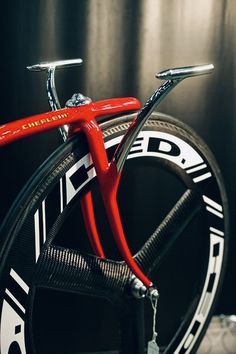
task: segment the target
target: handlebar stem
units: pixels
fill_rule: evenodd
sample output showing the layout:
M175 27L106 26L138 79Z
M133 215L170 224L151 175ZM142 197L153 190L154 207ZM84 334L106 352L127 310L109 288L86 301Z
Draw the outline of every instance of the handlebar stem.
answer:
M55 67L49 67L47 70L47 91L48 101L52 111L54 111L60 109L61 107L58 97L55 84ZM68 137L68 133L69 129L68 125L64 125L59 128L59 130L61 134L64 141L66 141Z
M115 152L113 158L113 162L116 164L119 174L122 170L126 159L132 146L140 131L153 111L168 93L179 83L186 78L196 76L208 74L212 72L214 68L213 64L206 64L208 65L203 65L184 67L176 68L163 71L155 76L159 79L166 80L154 93L147 101L144 106L139 112L136 118L129 128L127 132L118 146Z
M55 84L55 72L56 68L62 68L75 66L80 65L82 64L83 60L79 58L75 59L72 59L56 61L41 63L26 67L30 71L46 71L47 73L47 91L48 101L52 111L55 111L61 108L61 106L58 97ZM69 126L65 125L59 128L59 130L65 142L68 138L68 136Z
M158 105L164 98L182 79L176 80L168 80L161 85L153 94L147 101L143 107L139 112L136 118L131 125L116 150L113 157L113 161L116 165L119 173L122 171L125 161L134 142L145 123Z

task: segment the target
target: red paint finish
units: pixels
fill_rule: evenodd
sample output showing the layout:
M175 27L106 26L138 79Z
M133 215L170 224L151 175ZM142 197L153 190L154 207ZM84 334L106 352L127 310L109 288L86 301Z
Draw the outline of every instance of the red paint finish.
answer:
M103 194L104 203L112 231L117 245L120 251L123 258L127 264L133 272L143 283L148 288L153 284L145 275L134 260L129 248L123 228L118 205L117 202L117 194L119 183L121 176L122 175L118 174L116 166L114 162L111 162L107 175L102 181L101 186L101 190Z
M0 126L0 146L5 145L19 139L53 129L58 128L63 125L73 124L80 121L81 117L92 119L91 117L95 118L103 116L121 113L123 112L134 111L140 108L140 104L137 99L128 97L129 98L117 98L99 101L78 107L69 108L65 108L55 111L40 114L21 119L10 123L4 124Z
M97 229L96 224L93 205L92 196L91 192L89 190L83 197L80 201L81 205L81 208L86 229L89 239L91 245L95 254L102 258L106 258L102 247Z
M90 121L87 116L86 119L81 119L79 126L85 134L88 140L89 148L95 168L107 215L114 238L122 256L127 264L136 276L142 281L145 286L150 287L152 283L141 270L133 258L126 239L124 232L117 202L117 192L121 176L118 172L114 160L109 164L101 131L97 123L92 117ZM91 237L96 239L96 233Z
M118 98L114 99L110 99L87 104L83 106L69 108L65 108L55 111L41 114L33 116L0 126L0 146L10 143L18 139L59 127L63 125L70 125L70 135L74 135L78 131L82 130L86 135L96 172L109 222L113 233L114 238L122 256L135 275L148 287L152 285L151 281L148 279L138 266L133 258L128 246L121 221L117 200L117 194L120 178L114 160L109 164L104 144L102 133L96 120L98 117L138 110L140 107L140 102L134 98ZM87 193L81 201L83 216L90 241L94 251L97 255L103 258L105 257L97 230L96 225L91 194Z

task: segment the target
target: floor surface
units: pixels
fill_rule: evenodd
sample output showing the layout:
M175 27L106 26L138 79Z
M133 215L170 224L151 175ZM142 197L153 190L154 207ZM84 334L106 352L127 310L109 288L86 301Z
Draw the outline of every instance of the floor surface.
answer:
M212 319L205 336L196 354L236 354L236 315L231 315L229 316L223 315L219 316L214 316ZM100 352L99 354L119 354L115 351L111 351L103 353ZM89 354L96 354L98 353L86 353Z
M206 334L197 353L198 354L236 354L236 315L227 316L221 315L223 316L217 316L213 317Z

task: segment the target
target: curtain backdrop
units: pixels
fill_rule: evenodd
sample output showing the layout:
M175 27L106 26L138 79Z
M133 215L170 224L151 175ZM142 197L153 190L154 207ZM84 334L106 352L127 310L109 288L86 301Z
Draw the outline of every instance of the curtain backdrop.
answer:
M231 313L236 311L235 269L236 233L235 217L236 209L236 189L235 185L236 169L236 60L236 0L200 0L196 1L184 0L66 0L23 0L3 2L1 13L1 123L32 114L48 110L44 85L45 77L43 73L29 73L24 67L42 61L80 57L84 59L84 66L61 71L57 78L60 99L64 102L75 92L81 91L95 100L107 97L128 96L138 96L143 102L158 85L155 75L158 71L171 67L208 63L214 63L215 70L212 76L189 79L183 83L161 104L160 111L176 116L192 127L202 136L216 156L223 173L229 198L231 218L231 242L229 254L230 259L220 303L217 311ZM1 150L1 191L0 214L2 218L19 189L35 168L60 142L61 138L57 132L51 132L12 145Z

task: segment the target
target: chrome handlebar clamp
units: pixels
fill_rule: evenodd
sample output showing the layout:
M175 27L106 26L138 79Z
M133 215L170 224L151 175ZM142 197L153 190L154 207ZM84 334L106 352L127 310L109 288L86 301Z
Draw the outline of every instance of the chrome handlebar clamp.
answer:
M65 105L67 107L75 107L91 103L92 102L91 98L87 97L80 93L76 93L71 97L72 98L68 100Z

